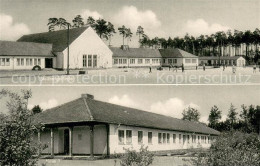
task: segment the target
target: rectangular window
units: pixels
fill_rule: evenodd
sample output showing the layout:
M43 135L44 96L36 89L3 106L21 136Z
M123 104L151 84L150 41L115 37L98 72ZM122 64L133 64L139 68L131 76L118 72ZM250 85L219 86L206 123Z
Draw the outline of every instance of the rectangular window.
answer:
M130 59L130 64L135 64L135 59Z
M20 66L21 64L20 58L17 58L17 66Z
M118 59L114 59L114 64L118 64Z
M187 135L187 140L189 144L190 142L190 135Z
M37 65L37 59L34 59L34 66Z
M127 59L123 59L123 64L127 64Z
M197 63L197 59L192 59L192 63Z
M165 64L166 63L166 59L163 59L163 63Z
M6 62L5 66L10 66L10 58L6 58Z
M175 59L175 63L177 63L177 59Z
M200 143L200 136L198 136L198 143Z
M118 136L119 144L124 144L124 130L118 130Z
M152 144L152 132L148 132L148 144Z
M24 58L21 58L21 66L24 66Z
M168 59L168 64L172 64L172 59Z
M0 58L1 62L0 61L0 66L5 66L5 58Z
M41 59L39 57L38 61L38 65L41 66Z
M170 135L171 134L167 133L167 143L170 143Z
M179 143L181 143L181 134L179 134Z
M176 143L176 134L173 134L173 143Z
M163 133L163 143L166 143L166 133Z
M87 67L87 55L83 55L83 67Z
M138 131L138 143L141 144L143 143L143 131Z
M132 131L130 130L126 130L126 142L127 144L131 144L132 142Z
M152 59L152 64L155 64L156 63L156 59Z
M138 64L142 64L143 63L143 59L138 59Z
M30 59L30 66L34 65L33 64L33 59Z
M94 68L97 67L97 55L93 55L93 66Z
M148 64L150 63L150 59L145 59L145 63Z
M26 58L26 66L29 66L29 58Z
M210 143L210 138L208 136L208 143Z
M119 64L122 64L122 59L119 59Z
M88 67L92 67L92 55L88 55Z
M191 59L185 59L185 63L191 63Z
M158 133L158 143L161 144L162 142L162 133Z

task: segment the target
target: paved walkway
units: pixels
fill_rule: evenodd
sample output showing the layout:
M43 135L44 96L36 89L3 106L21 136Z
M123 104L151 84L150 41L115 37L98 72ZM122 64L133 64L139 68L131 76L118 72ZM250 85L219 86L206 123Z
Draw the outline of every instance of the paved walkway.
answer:
M120 166L119 160L117 159L108 159L91 161L85 160L70 160L52 159L40 159L38 163L39 166ZM154 158L154 161L152 165L150 166L192 166L191 162L189 157L182 157L166 156L162 156L158 157L158 156Z

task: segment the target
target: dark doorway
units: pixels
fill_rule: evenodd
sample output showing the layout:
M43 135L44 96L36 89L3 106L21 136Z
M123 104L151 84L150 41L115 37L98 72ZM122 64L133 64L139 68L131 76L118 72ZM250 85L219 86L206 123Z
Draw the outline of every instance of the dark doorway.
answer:
M65 154L69 154L69 131L70 130L66 129L64 131L64 152Z
M53 59L51 58L45 58L45 68L53 68Z

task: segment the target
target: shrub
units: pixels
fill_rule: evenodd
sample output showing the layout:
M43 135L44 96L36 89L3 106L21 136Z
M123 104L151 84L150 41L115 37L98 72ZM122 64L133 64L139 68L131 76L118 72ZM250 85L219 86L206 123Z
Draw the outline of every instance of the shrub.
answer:
M222 133L212 145L209 152L205 154L199 154L198 158L195 160L194 164L200 166L253 166L260 165L260 140L257 134L252 133L250 134L244 133L237 131L233 132Z
M28 100L31 96L31 91L23 91L23 95L19 95L3 89L0 93L0 99L3 97L8 97L11 99L6 104L9 111L7 115L2 114L0 120L0 165L18 166L22 166L24 165L28 166L32 166L36 165L37 157L39 157L34 155L37 154L38 148L37 144L33 145L33 140L32 140L34 133L38 131L40 127L35 124L33 124L31 120L32 116L32 112L27 109Z
M136 150L125 149L125 153L126 152L121 158L120 165L123 166L148 166L152 164L154 158L154 154L149 151L148 152L148 147L145 147L145 149L142 145L139 151L140 152L134 151Z

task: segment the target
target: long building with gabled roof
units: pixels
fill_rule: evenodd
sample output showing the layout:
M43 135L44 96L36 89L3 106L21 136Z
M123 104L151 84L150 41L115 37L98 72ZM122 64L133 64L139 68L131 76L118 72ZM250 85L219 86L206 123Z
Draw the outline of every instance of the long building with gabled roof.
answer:
M84 94L79 98L35 115L34 122L40 123L45 126L45 130L38 134L38 139L42 144L46 144L48 148L42 151L45 153L49 153L52 155L58 154L77 155L108 155L118 153L124 153L124 148L132 148L137 150L143 145L148 146L149 150L154 151L160 151L180 149L199 148L209 148L214 137L218 136L220 132L208 127L204 124L197 122L192 122L178 119L137 109L117 105L101 101L95 100L93 95Z

